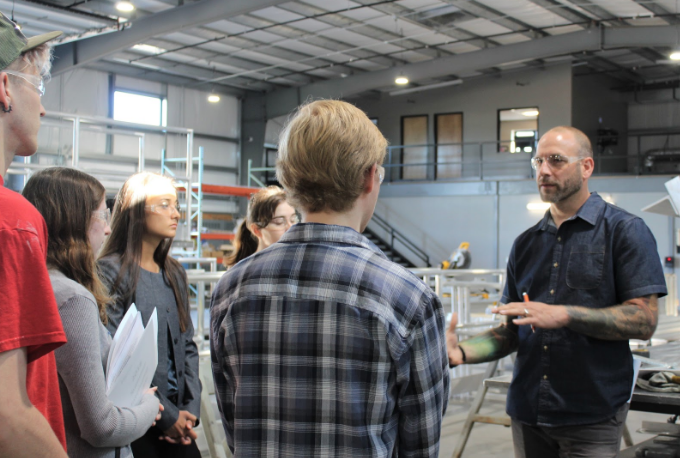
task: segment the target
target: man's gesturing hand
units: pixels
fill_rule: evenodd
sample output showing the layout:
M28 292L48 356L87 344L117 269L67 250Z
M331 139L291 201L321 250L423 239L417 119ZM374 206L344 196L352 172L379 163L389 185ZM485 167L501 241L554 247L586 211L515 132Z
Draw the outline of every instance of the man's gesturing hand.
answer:
M453 313L451 319L448 329L446 330L446 334L447 352L449 360L449 365L459 365L464 363L463 359L463 355L461 350L458 345L458 338L455 331L456 327L458 323L458 318L456 313Z
M569 319L569 315L566 307L557 305L550 305L538 302L513 302L508 304L493 308L491 312L506 316L515 316L519 317L512 320L515 325L532 325L537 328L550 329L555 329L567 326Z

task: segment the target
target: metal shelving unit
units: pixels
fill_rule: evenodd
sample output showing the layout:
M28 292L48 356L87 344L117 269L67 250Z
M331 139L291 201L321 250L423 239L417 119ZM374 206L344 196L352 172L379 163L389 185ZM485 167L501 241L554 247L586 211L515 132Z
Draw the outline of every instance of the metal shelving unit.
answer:
M162 151L161 162L161 172L184 184L177 188L184 190L185 199L179 205L186 210L186 231L182 231L188 234L188 240L192 242L191 249L182 250L182 255L188 257L202 257L202 240L232 240L235 235L228 233L206 233L202 232L203 224L203 206L205 194L242 197L248 198L261 188L256 187L230 186L207 184L203 183L204 159L204 148L199 146L197 155L191 155L189 151L186 157L176 158L168 158L165 150ZM170 164L183 165L185 176L180 176L171 168ZM180 239L179 243L180 247L186 240ZM196 173L196 180L192 179Z

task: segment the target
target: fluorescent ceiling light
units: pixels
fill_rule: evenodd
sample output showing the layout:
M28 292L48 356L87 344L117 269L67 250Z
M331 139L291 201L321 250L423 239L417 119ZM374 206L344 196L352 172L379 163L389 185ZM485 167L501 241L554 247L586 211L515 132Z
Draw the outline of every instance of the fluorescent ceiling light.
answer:
M404 76L400 76L395 79L395 84L400 85L405 85L409 83L409 79Z
M676 61L680 61L680 51L674 51L669 55L670 60Z
M422 91L454 85L457 85L463 83L463 79L459 79L455 80L449 81L429 85L421 86L389 92L389 96L395 96Z
M142 44L137 44L132 47L132 49L143 52L151 54L159 54L164 52L167 50L152 45Z
M515 137L533 137L535 136L535 132L533 131L516 131L515 133Z
M531 202L526 205L526 209L533 211L545 211L550 208L551 203L547 202Z
M529 117L539 116L539 111L535 110L528 110L530 111L526 111L522 112L522 115Z
M134 11L135 7L131 2L127 1L121 1L115 4L117 10L123 12L130 12Z
M220 101L220 97L216 94L210 94L208 97L208 101L211 103L216 103Z

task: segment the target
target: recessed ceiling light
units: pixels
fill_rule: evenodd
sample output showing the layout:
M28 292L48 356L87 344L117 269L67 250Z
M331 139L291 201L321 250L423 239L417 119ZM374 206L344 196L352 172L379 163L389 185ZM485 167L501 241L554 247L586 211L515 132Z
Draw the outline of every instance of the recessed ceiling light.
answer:
M117 10L123 12L129 12L134 11L135 7L131 2L127 1L121 1L115 4Z
M395 84L400 85L405 85L409 83L409 79L404 76L400 76L395 79Z
M220 101L220 97L216 94L210 94L208 97L208 101L211 103L216 103Z
M526 111L522 112L522 115L529 117L539 116L539 111L535 110L528 110L530 111Z
M676 61L680 61L680 51L675 51L671 53L669 57L670 59Z
M151 54L159 54L164 52L167 50L152 45L144 44L137 44L132 47L132 49L143 52Z

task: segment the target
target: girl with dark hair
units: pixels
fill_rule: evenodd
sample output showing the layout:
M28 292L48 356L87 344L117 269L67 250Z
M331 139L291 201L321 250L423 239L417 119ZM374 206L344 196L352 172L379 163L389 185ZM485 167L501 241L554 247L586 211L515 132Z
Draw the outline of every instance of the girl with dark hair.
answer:
M141 404L133 408L118 408L108 399L106 393L105 369L112 337L104 326L107 322L106 305L109 299L106 289L98 277L95 256L109 232L110 215L105 204L105 190L101 183L86 173L71 168L50 168L38 172L31 177L22 194L42 213L48 228L48 270L68 342L55 351L69 457L131 457L132 453L129 444L145 434L159 416L159 402L153 394L156 389L150 389L143 397Z
M260 190L251 196L248 206L247 216L239 226L234 243L234 253L229 257L225 259L225 266L230 267L251 255L277 242L290 227L298 222L298 217L294 208L287 202L284 190L277 186L269 186Z
M114 334L130 305L134 302L141 313L145 326L155 308L158 315L158 365L152 383L158 389L157 394L165 408L163 416L156 426L131 446L135 456L147 458L162 457L201 457L194 441L196 437L193 427L197 425L200 414L200 382L198 376L198 351L193 339L194 329L189 312L188 283L185 271L177 261L168 255L181 216L177 200L177 192L172 180L157 174L143 172L131 176L119 191L114 206L110 235L105 244L98 262L103 280L113 298L108 311L108 329Z

